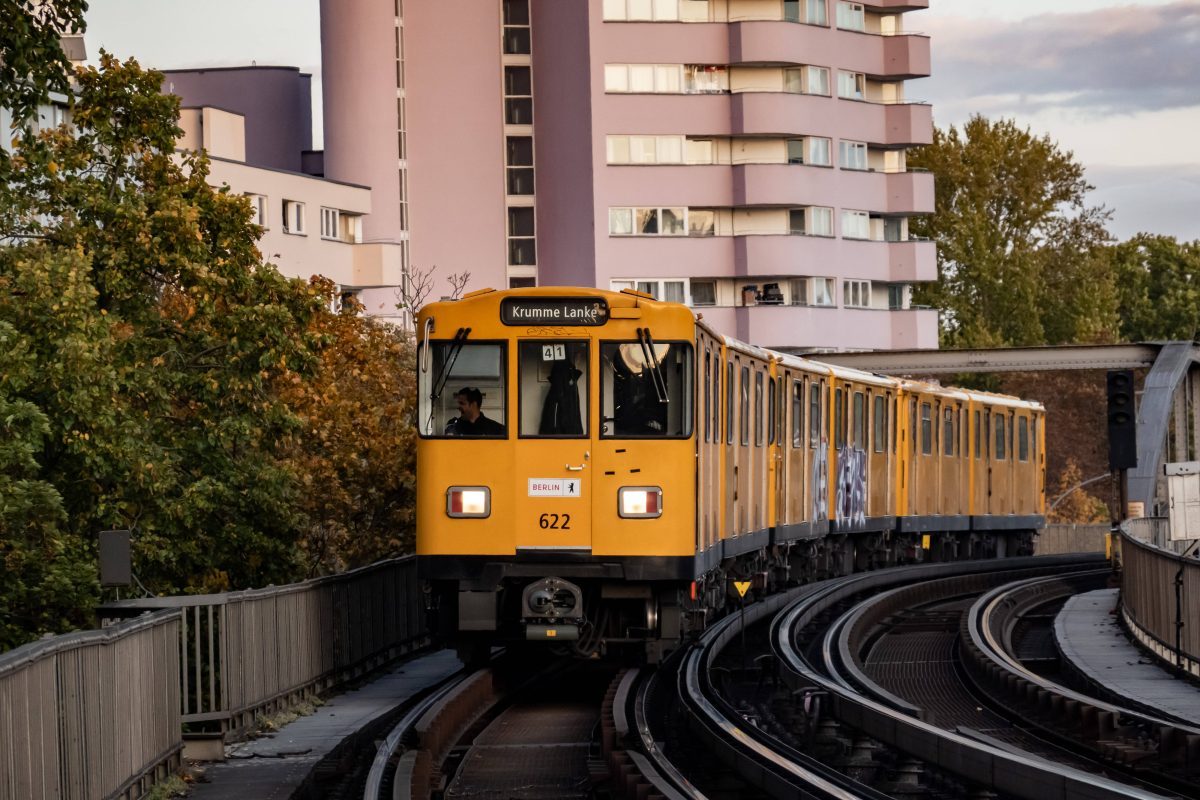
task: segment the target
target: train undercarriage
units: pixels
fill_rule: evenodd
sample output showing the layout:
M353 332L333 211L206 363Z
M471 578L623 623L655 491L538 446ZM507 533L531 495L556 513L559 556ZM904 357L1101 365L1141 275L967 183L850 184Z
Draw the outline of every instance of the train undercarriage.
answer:
M550 556L511 562L495 559L458 564L451 569L428 566L430 629L441 642L454 645L466 662L479 659L495 645L549 647L556 653L589 658L614 656L656 662L742 601L736 584L746 588L746 602L789 587L858 572L919 563L995 558L1033 554L1034 530L977 530L925 533L883 531L836 534L772 545L719 561L693 581L683 569L691 560L670 567L662 564L638 565L600 558L555 560Z

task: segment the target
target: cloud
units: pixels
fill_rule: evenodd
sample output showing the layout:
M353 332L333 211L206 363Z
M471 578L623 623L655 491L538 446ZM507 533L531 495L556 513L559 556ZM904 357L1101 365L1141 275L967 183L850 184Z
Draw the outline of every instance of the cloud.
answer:
M1139 232L1150 232L1175 236L1183 241L1200 240L1200 216L1195 212L1200 206L1200 165L1187 165L1124 167L1093 165L1087 168L1087 178L1097 188L1088 196L1091 202L1108 206L1114 213L1108 229L1119 239L1125 239Z
M933 38L933 74L922 90L949 118L960 119L973 111L991 115L1037 112L1049 108L1070 109L1094 117L1200 105L1196 77L1200 72L1200 0L1183 0L1156 6L1118 6L1081 13L1040 14L1016 21L932 15L924 21Z

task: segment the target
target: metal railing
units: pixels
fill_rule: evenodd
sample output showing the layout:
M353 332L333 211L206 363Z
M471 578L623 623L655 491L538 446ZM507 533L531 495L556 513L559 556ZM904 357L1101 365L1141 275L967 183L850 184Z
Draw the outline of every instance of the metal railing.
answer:
M1172 665L1200 677L1200 622L1194 612L1200 600L1200 560L1165 549L1156 543L1167 539L1167 520L1160 518L1147 518L1127 521L1121 525L1121 563L1122 567L1121 616L1132 635L1145 647Z
M256 716L292 704L305 695L366 673L425 642L426 630L422 599L413 556L376 563L354 571L283 586L217 594L152 598L111 603L98 609L102 624L160 609L179 609L180 624L176 646L179 661L177 703L183 722L197 729L210 728L237 734L254 724Z
M164 611L105 629L68 634L38 641L0 655L0 800L28 800L32 798L61 798L65 800L140 797L153 781L178 767L182 745L179 674L181 615L178 611Z

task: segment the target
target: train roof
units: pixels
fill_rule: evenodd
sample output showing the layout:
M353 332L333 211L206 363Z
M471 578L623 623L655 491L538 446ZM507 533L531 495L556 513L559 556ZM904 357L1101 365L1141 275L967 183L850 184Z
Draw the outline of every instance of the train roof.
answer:
M647 294L628 289L617 291L578 286L544 286L527 288L498 290L488 288L471 292L456 300L444 300L428 303L417 312L419 319L444 311L456 313L469 312L473 306L498 306L503 299L510 297L582 298L587 297L603 298L611 309L629 309L645 307L654 311L656 316L682 322L683 316L674 317L675 310L688 314L693 322L731 350L753 357L777 362L791 368L877 386L900 386L907 390L1008 407L1043 410L1043 404L1009 395L945 386L938 384L895 377L822 362L818 360L779 352L744 342L716 331L689 307L676 303L658 300ZM609 319L620 319L618 312Z

